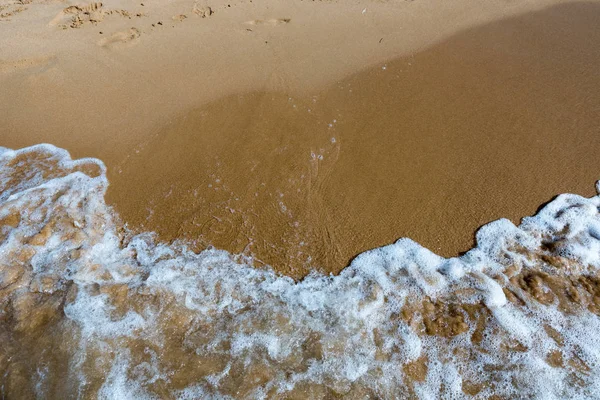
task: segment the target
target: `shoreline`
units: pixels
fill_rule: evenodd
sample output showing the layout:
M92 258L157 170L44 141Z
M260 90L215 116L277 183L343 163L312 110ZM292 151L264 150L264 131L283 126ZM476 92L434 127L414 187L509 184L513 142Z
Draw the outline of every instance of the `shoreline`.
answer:
M299 282L269 270L257 269L223 250L208 249L196 254L180 244L157 244L149 234L124 239L103 197L107 182L102 163L95 159L71 160L67 151L46 144L17 151L0 150L0 274L1 338L5 344L0 352L3 394L20 398L42 393L52 398L64 397L65 393L89 397L126 398L230 396L234 398L278 398L282 394L300 398L363 397L433 397L436 393L455 397L528 396L575 398L588 397L598 385L598 354L594 332L600 329L599 226L600 193L589 198L563 193L517 227L505 219L490 223L477 232L477 246L460 258L443 259L408 238L360 255L338 276L311 274Z
M494 1L482 3L471 0L364 1L240 0L210 4L202 0L108 0L102 3L72 3L68 0L0 0L0 107L4 110L0 137L0 398L104 398L108 399L199 398L271 399L460 398L591 398L600 388L600 139L600 2L558 4L557 0Z
M124 219L145 230L157 231L162 240L186 239L196 242L198 250L210 245L251 256L296 279L315 269L327 273L338 273L356 255L407 237L443 256L454 256L473 247L474 232L481 226L504 216L517 224L523 216L533 214L540 204L565 191L591 196L597 175L591 166L600 148L595 138L600 127L600 118L593 112L600 104L593 94L600 89L600 80L591 68L600 57L593 54L593 31L600 8L562 7L469 30L423 52L368 69L306 96L292 96L279 92L255 92L229 96L181 114L140 147L138 155L122 165L123 172L115 176L107 197ZM558 34L545 32L543 26L553 26ZM579 25L569 33L570 21L577 20ZM573 53L563 51L575 42ZM140 208L139 198L147 199Z
M47 32L47 39L70 34L58 53L24 61L0 73L1 82L6 89L0 102L7 111L7 121L0 129L4 147L17 148L43 141L68 149L74 157L91 156L105 161L111 184L107 198L132 229L157 231L161 240L195 240L199 250L209 245L252 256L297 279L313 268L337 274L356 254L408 237L445 257L470 249L476 229L484 224L504 216L515 222L558 193L571 192L589 195L596 176L580 159L598 153L597 144L584 139L596 134L600 123L593 112L600 84L588 67L600 59L592 44L599 13L595 3L569 3L463 30L444 40L416 11L437 4L427 1L410 9L411 4L371 4L355 3L327 22L307 5L248 12L249 3L231 11L218 9L207 19L196 15L144 31L101 46L96 41L122 24L121 15L106 14L100 23L85 22L81 28ZM325 39L322 49L334 49L344 31L375 43L356 42L354 51L344 47L327 53L301 40L302 34L327 35L334 24L339 32ZM394 18L425 31L378 51L368 49L390 45L383 32L399 34ZM461 7L473 11L459 23L501 15L497 5L480 8L466 1L451 12L458 13ZM383 57L417 49L417 37L427 49L393 60ZM49 7L33 4L21 15L48 13ZM577 160L578 164L564 168L552 165L552 160ZM349 25L360 15L361 30L352 34ZM94 37L85 58L73 58ZM164 16L175 9L163 10L149 4L149 10ZM200 33L208 35L199 54L197 40ZM444 6L427 18L441 19ZM105 3L106 10L118 9L119 3ZM240 39L250 47L230 47ZM527 7L540 8L543 2L530 2ZM131 20L149 22L149 14ZM301 63L305 63L321 62L309 70ZM361 71L347 77L346 68L357 70ZM478 138L484 128L490 138ZM292 18L269 18L288 13ZM342 7L333 3L316 7L329 7ZM393 11L384 18L382 10Z

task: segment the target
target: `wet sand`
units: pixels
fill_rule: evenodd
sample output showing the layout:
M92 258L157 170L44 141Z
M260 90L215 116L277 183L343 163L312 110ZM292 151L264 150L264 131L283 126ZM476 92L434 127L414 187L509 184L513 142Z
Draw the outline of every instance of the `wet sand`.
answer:
M202 398L228 395L235 398L376 398L453 396L593 398L600 374L597 338L600 310L600 198L562 195L518 228L503 220L479 230L480 246L459 259L441 259L409 240L353 256L406 235L441 255L454 255L471 247L478 226L504 216L516 222L559 193L593 194L600 148L599 3L570 3L551 7L553 0L493 3L420 1L395 3L278 2L216 4L207 15L206 2L132 3L118 0L74 6L57 2L0 0L0 107L3 111L0 146L16 148L47 141L68 149L74 158L97 156L108 165L108 182L100 161L72 162L67 152L51 145L0 153L0 397ZM133 231L156 231L162 240L187 239L198 249L213 245L248 257L212 249L194 254L182 246L157 243L146 233L131 237L114 219L120 217ZM299 279L312 268L336 274L354 259L340 276L312 275L299 282L253 266L271 263L277 271ZM110 181L108 197L118 216L104 202L105 189Z
M472 247L475 229L502 216L517 221L560 192L592 194L600 125L598 25L600 13L597 3L572 3L546 8L552 1L481 5L465 1L448 6L431 0L411 3L301 4L217 4L205 19L186 3L132 5L121 1L107 1L100 19L96 10L66 10L62 4L31 4L0 26L23 40L18 43L3 34L6 52L0 70L5 121L0 128L1 146L16 148L47 141L70 150L74 157L94 156L108 164L110 186L107 198L132 230L156 230L162 240L188 239L201 248L210 245L251 256L283 273L300 278L312 268L336 273L360 252L407 236L442 255L455 255ZM82 26L70 27L73 12Z
M593 195L593 183L599 177L597 155L600 151L600 76L595 68L600 62L599 6L584 3L557 7L467 30L425 51L378 65L303 97L274 92L254 92L229 96L183 114L162 128L112 177L108 198L131 227L157 231L164 240L180 238L195 240L199 248L211 245L252 256L286 274L299 277L312 268L337 273L358 253L407 236L442 256L453 256L472 247L476 228L498 218L507 217L515 223L560 192Z

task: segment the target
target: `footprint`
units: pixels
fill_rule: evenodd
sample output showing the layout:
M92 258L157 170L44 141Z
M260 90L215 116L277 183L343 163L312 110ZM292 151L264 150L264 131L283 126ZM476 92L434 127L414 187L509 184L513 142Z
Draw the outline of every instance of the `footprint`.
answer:
M175 21L177 21L181 22L187 18L187 16L183 14L181 14L179 15L174 16L171 18Z
M28 7L14 6L7 5L5 6L0 6L0 19L3 20L9 20L9 18L14 16L28 9L26 8Z
M103 4L99 2L90 3L90 4L75 6L70 6L65 8L60 12L49 22L49 26L58 26L64 29L71 28L78 28L88 22L93 23L97 23L103 20L105 15L105 11L103 8Z
M134 27L128 30L115 33L109 37L99 40L97 44L103 47L108 47L117 44L136 44L141 34L141 31Z
M201 5L199 2L196 2L193 7L192 10L193 13L200 16L200 17L205 18L210 16L214 13L211 7Z
M247 21L246 24L256 26L262 25L263 26L276 26L286 24L290 22L292 20L289 18L280 18L280 19L258 20Z
M23 59L12 61L0 61L0 72L12 72L35 67L45 68L49 66L54 62L56 58L52 56L46 56L48 57L30 58Z
M79 28L85 24L90 23L95 25L101 22L109 15L119 15L127 18L131 18L131 15L128 11L120 9L107 9L103 7L103 3L99 2L92 2L92 3L67 7L57 14L49 23L50 26L57 26L64 29L73 28ZM136 16L142 16L142 14L137 14Z

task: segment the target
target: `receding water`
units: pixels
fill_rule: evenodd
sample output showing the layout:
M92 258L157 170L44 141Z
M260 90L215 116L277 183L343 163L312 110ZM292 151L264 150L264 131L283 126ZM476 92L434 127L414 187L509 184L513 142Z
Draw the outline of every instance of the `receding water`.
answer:
M477 232L477 246L461 257L444 259L408 239L361 254L339 276L310 275L299 283L266 269L251 268L244 257L213 249L194 254L184 243L158 244L151 232L134 235L116 224L115 216L103 199L108 184L102 162L91 159L72 161L67 152L47 144L15 151L4 149L0 152L0 394L4 398L251 398L484 398L595 398L600 392L600 198L563 194L517 226L504 219L488 224Z

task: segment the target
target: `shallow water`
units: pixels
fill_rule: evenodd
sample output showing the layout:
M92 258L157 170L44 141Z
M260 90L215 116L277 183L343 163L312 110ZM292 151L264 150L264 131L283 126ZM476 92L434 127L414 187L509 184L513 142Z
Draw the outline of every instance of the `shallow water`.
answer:
M448 258L472 248L476 228L502 217L517 223L522 216L533 214L540 203L565 192L593 195L592 183L598 178L600 143L600 75L597 71L600 64L600 4L573 3L483 25L459 33L426 50L372 66L329 86L304 94L286 91L243 91L190 108L182 108L164 124L158 124L134 145L122 142L112 147L129 150L128 159L122 162L94 147L82 154L106 159L110 184L106 199L133 230L156 232L161 240L180 238L198 242L200 248L209 243L233 253L247 253L293 278L302 278L313 267L324 273L339 273L356 254L408 237ZM70 142L61 142L69 151L90 132L73 132ZM132 140L128 129L107 129L123 139ZM35 142L55 140L35 129Z
M484 226L477 233L477 246L460 258L443 259L408 239L361 254L336 277L313 273L298 283L269 269L250 268L250 260L214 248L195 254L182 241L169 245L157 242L151 232L133 235L115 223L118 219L104 201L107 182L103 162L91 159L72 161L67 152L47 144L16 151L0 150L0 393L3 398L339 398L462 398L466 397L595 398L600 390L600 216L600 198L562 194L517 226L503 219Z

